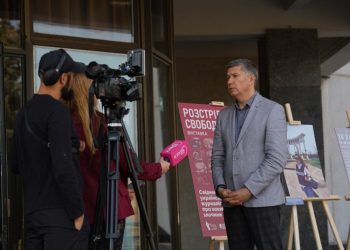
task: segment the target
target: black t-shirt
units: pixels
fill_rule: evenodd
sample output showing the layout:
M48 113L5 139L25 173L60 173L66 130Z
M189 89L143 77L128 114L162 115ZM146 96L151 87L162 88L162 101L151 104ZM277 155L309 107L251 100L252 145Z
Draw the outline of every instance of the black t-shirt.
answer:
M14 137L14 144L12 156L12 168L21 174L23 182L24 196L24 206L25 214L28 214L45 209L54 209L61 208L65 209L70 219L75 219L83 213L83 205L81 185L81 177L79 167L73 164L72 155L72 138L73 128L69 111L61 102L48 95L40 95L36 94L31 99L22 109L19 113L16 118ZM24 119L24 110L26 113L27 121L32 132L45 141L49 142L50 146L46 146L27 129Z

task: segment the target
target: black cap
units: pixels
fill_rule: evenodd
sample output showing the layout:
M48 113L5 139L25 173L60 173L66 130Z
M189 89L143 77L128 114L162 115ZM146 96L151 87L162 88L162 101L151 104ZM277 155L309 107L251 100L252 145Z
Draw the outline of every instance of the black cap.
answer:
M53 69L53 70L57 69L58 65L62 63L62 64L59 70L60 75L63 73L73 72L76 73L85 73L86 67L87 66L83 63L74 61L70 55L63 49L57 49L59 50L54 50L47 53L42 56L39 63L39 67L38 72L40 78L46 71ZM64 55L65 57L63 61L61 61Z

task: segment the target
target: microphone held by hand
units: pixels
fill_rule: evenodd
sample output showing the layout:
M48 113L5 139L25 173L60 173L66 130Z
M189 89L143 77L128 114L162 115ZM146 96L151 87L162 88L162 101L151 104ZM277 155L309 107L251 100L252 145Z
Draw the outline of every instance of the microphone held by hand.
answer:
M182 140L176 140L165 148L164 148L160 154L166 161L170 162L171 166L175 166L185 158L188 154L188 144L186 141Z

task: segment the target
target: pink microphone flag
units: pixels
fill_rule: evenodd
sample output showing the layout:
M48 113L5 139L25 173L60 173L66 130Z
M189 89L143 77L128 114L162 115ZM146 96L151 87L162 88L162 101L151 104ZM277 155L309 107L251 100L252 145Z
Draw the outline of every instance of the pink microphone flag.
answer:
M182 140L177 140L175 141L169 145L164 149L162 151L160 154L163 158L170 162L171 166L175 166L185 158L188 154L188 144L186 141Z

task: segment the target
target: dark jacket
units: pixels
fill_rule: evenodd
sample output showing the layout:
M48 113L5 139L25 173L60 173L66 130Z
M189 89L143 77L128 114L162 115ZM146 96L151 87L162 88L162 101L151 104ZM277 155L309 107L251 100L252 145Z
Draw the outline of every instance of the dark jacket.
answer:
M64 209L71 220L72 220L83 214L83 203L79 167L73 164L72 155L72 137L73 129L69 111L61 102L56 100L48 95L34 95L28 103L27 102L17 116L15 126L11 165L14 172L18 172L22 175L24 195L24 211L26 215L35 212L47 209ZM35 137L37 136L50 143L49 148ZM33 133L30 133L25 123L24 116L25 111L28 124Z

